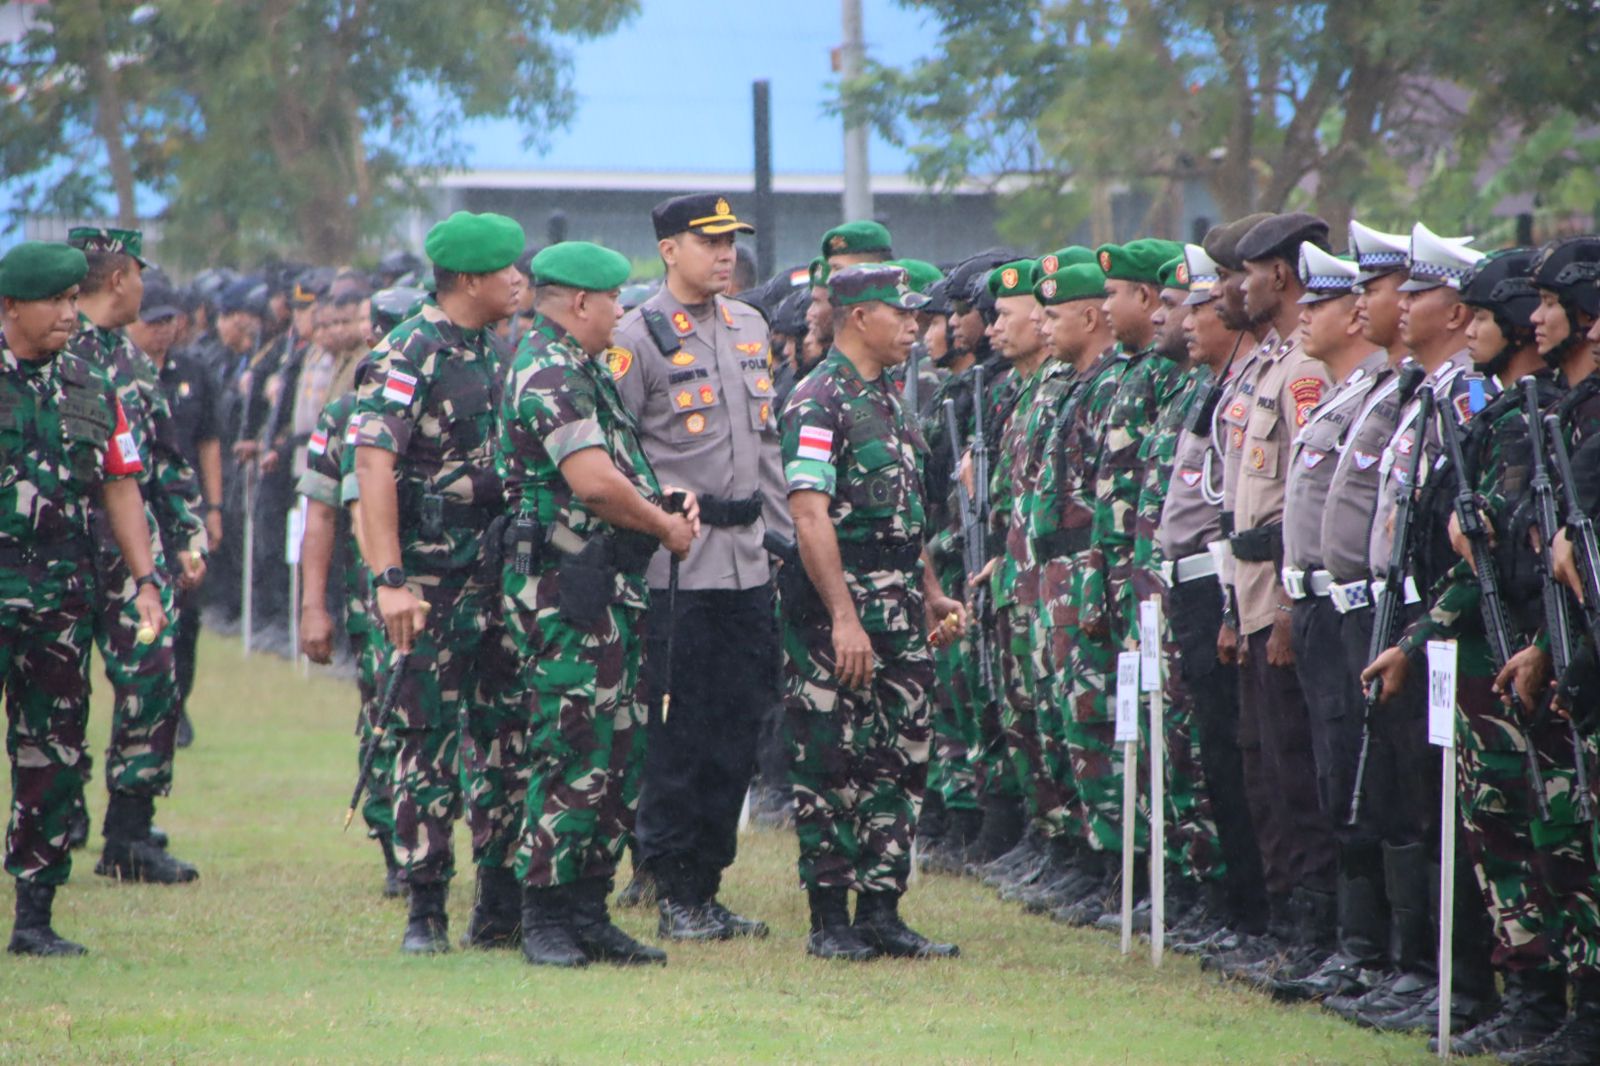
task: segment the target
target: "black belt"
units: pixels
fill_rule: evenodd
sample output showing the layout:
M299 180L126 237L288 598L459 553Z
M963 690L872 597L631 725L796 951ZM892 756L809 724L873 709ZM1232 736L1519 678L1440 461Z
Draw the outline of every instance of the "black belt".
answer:
M1244 562L1278 562L1282 553L1282 522L1278 521L1233 534L1228 538L1235 559Z
M737 499L705 495L698 497L701 524L720 528L749 526L762 515L763 499L758 491L747 498Z
M1234 532L1234 512L1225 510L1220 512L1220 524L1221 532L1224 537L1231 537Z
M922 551L921 545L914 543L899 544L853 543L843 543L839 545L841 561L848 568L865 572L892 571L909 571L915 568Z
M1091 530L1086 527L1068 529L1061 529L1034 540L1035 558L1041 562L1069 556L1088 549L1092 542Z

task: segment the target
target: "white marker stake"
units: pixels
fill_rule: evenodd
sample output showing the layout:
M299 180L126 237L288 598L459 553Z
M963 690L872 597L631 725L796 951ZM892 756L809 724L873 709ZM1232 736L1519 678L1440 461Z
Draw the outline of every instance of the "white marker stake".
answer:
M1438 993L1439 1011L1437 1028L1440 1058L1450 1058L1450 1012L1452 992L1452 954L1454 873L1456 841L1456 755L1454 747L1455 703L1457 676L1457 644L1453 641L1429 641L1427 647L1428 671L1428 740L1441 749L1441 854L1439 892Z
M253 570L255 489L254 484L254 462L248 461L242 464L243 504L243 514L241 610L242 653L247 659L252 652L253 636Z
M1121 952L1125 955L1131 950L1135 827L1136 811L1140 654L1130 651L1118 654L1114 741L1122 746L1123 795L1122 824Z
M285 557L289 570L289 639L292 656L298 671L304 677L309 676L309 664L300 651L299 629L300 597L301 593L299 565L306 521L305 501L302 497L294 508L288 510L285 549Z
M1149 693L1149 757L1151 821L1150 828L1149 874L1151 898L1151 933L1152 965L1159 967L1163 959L1165 916L1164 907L1165 837L1164 782L1164 723L1162 709L1162 677L1161 606L1159 597L1152 597L1140 604L1141 658L1141 687Z

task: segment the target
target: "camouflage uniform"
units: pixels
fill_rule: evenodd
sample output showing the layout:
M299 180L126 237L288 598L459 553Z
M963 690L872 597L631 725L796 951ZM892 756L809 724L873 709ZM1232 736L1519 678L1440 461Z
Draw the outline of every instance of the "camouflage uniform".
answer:
M121 555L103 511L96 505L91 512L98 590L95 635L115 696L105 773L109 792L143 796L165 795L170 791L179 702L173 628L169 626L151 645L135 640L139 622L133 577ZM80 314L80 330L68 348L106 372L116 386L123 409L148 462L141 482L156 543L172 555L185 550L203 557L206 543L197 477L178 449L168 404L152 361L119 330L101 330ZM162 588L163 609L171 615L174 597L170 585ZM159 550L155 557L158 572L167 572L167 561Z
M515 830L511 796L523 736L499 694L510 681L501 652L504 638L492 586L484 578L485 531L502 511L500 483L491 464L501 367L487 329L465 330L453 324L431 297L418 314L398 325L370 355L370 372L358 391L346 469L353 469L357 448L372 447L395 453L401 557L410 590L431 607L425 624L416 635L409 658L394 657L386 669L405 668L392 720L382 724L396 736L394 822L396 852L407 883L432 885L448 881L454 871L450 829L461 807L463 785L475 798L468 812L475 862L482 867L509 866Z
M375 620L369 604L372 594L371 579L357 549L353 530L347 527L347 549L338 578L343 594L346 632L356 665L360 705L356 729L362 756L376 743L362 814L372 836L393 836L393 771L396 742L391 732L374 733L379 694L378 682L383 663L389 659L389 651L380 620ZM352 451L347 447L356 397L353 391L331 399L321 412L307 445L306 467L299 477L297 493L341 512L359 497L353 472L347 479L343 472L343 458ZM344 493L347 486L354 490L349 497ZM335 562L341 561L335 546Z
M1091 528L1094 520L1096 471L1105 421L1120 381L1129 368L1129 358L1115 345L1102 354L1082 376L1051 422L1037 488L1030 530L1041 567L1041 608L1050 630L1049 674L1059 686L1051 703L1061 712L1060 734L1068 753L1083 826L1091 848L1118 852L1121 847L1120 774L1114 763L1114 713L1108 697L1116 650L1109 633L1092 636L1086 630L1107 626L1104 574L1091 569Z
M642 497L660 506L663 496L632 416L618 395L605 356L587 356L575 340L541 315L518 347L509 375L496 448L496 465L506 486L514 522L502 579L507 624L518 654L531 770L516 856L517 877L528 887L551 888L591 879L609 882L632 829L645 751L644 707L638 697L642 644L641 624L650 594L644 571L658 544L655 538L610 526L579 502L559 470L561 462L585 448L602 448ZM603 584L588 615L575 603L581 594L570 557L585 545L610 541L615 568L601 573ZM529 557L519 567L517 537L525 537ZM531 533L518 533L529 521L537 526Z
M70 872L69 820L82 803L85 729L89 707L88 647L94 624L96 593L90 506L104 479L137 476L142 470L135 441L108 375L66 351L42 363L27 363L14 355L0 334L0 688L5 689L12 801L5 856L6 871L22 880L55 886L65 882Z
M864 380L842 353L835 349L795 391L781 419L785 474L790 492L815 491L832 497L829 509L840 547L845 581L878 661L870 690L845 689L837 682L830 628L825 618L803 617L789 604L784 611L786 742L790 751L801 881L808 890L853 888L861 892L905 892L910 854L924 790L930 739L926 697L934 672L926 637L919 559L925 521L922 481L922 438L886 382Z

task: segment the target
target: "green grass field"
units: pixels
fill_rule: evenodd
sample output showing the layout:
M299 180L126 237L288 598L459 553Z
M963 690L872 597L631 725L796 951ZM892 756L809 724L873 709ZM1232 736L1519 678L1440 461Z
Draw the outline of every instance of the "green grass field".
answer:
M455 952L435 959L402 959L397 950L404 904L380 898L381 859L357 827L339 832L355 769L352 689L328 677L304 681L277 659L241 660L237 642L206 639L194 707L199 740L179 756L176 793L157 810L178 854L201 867L201 881L184 887L119 886L92 874L95 852L78 852L72 882L58 895L56 928L92 948L81 960L0 959L0 1062L689 1062L1420 1063L1431 1061L1420 1037L1377 1037L1310 1007L1287 1009L1202 975L1192 960L1170 956L1160 972L1150 969L1147 950L1124 960L1110 935L1065 930L1000 903L972 881L923 878L907 900L906 915L924 931L960 942L964 956L950 963L822 964L803 955L804 899L795 882L791 836L752 832L723 896L733 907L771 921L775 934L764 942L673 948L666 969L553 972L528 967L516 953ZM450 901L453 936L465 926L471 876ZM105 693L98 691L91 737L98 758L107 731ZM653 935L653 916L624 911L620 922L635 935ZM104 788L97 777L90 799L97 843Z

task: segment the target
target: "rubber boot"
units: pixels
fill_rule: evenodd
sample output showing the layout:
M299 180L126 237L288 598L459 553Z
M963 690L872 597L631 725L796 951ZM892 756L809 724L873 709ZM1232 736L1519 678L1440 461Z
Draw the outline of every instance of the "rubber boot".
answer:
M699 942L729 939L734 933L704 906L706 901L700 897L698 877L691 861L682 855L663 856L651 864L658 888L658 936L665 940Z
M589 964L589 958L578 941L575 931L575 906L570 900L570 886L539 888L524 886L522 892L522 949L525 960L531 964L567 968L583 967Z
M383 854L385 865L385 874L383 892L384 898L399 898L405 895L406 887L400 876L401 870L394 851L392 835L387 832L379 832L374 835Z
M1574 981L1574 1002L1572 1014L1552 1036L1529 1049L1501 1056L1501 1060L1513 1066L1590 1066L1600 1062L1600 983L1594 978L1581 978Z
M149 837L154 807L153 798L112 792L108 804L104 826L105 847L95 870L96 874L121 880L163 884L187 883L198 879L198 871L154 844Z
M765 922L735 913L719 901L722 870L703 862L695 868L698 875L698 897L704 901L702 908L708 916L720 923L728 930L730 937L766 938L771 930Z
M468 927L461 941L462 948L515 948L520 942L520 918L521 886L512 870L505 867L481 867L477 867L475 900Z
M57 886L19 879L16 883L16 903L14 928L7 949L12 954L52 957L84 955L87 949L81 945L60 937L51 926L53 902Z
M1383 844L1384 883L1390 910L1389 955L1391 967L1399 976L1358 997L1334 996L1324 1001L1325 1007L1360 1025L1393 1012L1408 1010L1429 999L1437 986L1436 962L1437 936L1431 913L1437 909L1436 897L1437 881L1430 882L1427 846L1418 843L1398 846Z
M808 954L818 958L857 962L869 960L877 956L878 950L865 942L851 923L848 906L848 888L839 887L811 889L807 892L810 911L810 932L807 939L806 950Z
M899 892L891 891L861 892L857 898L857 908L853 926L861 940L884 955L902 958L953 958L959 956L959 948L953 944L935 942L908 927L898 914Z
M667 964L667 954L659 949L642 944L617 927L610 919L606 904L612 885L608 879L588 878L575 883L567 888L574 905L571 927L577 943L591 962L609 962L625 965Z
M1300 977L1281 980L1273 988L1274 997L1288 1002L1333 996L1359 994L1376 982L1374 972L1386 963L1387 909L1381 882L1382 868L1381 852L1376 848L1342 848L1336 890L1338 921L1338 950L1327 956L1313 972Z
M1497 1055L1524 1051L1538 1046L1557 1032L1563 1025L1567 1012L1567 985L1565 972L1553 970L1507 971L1501 1009L1488 1019L1451 1040L1451 1054L1464 1056ZM1430 1038L1430 1051L1437 1053L1437 1036Z
M401 946L402 952L409 954L441 954L449 951L447 907L448 881L427 884L411 884L410 889L410 907L408 920Z

